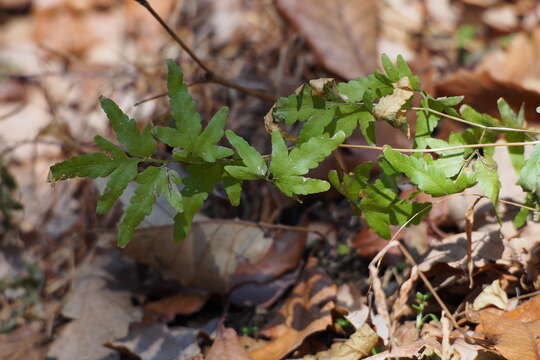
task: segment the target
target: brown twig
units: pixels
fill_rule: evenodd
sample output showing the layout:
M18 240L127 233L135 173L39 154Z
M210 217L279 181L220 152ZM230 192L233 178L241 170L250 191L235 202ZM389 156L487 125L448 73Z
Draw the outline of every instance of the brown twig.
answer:
M158 13L152 7L147 0L134 0L145 8L183 50L187 52L188 54L205 73L203 77L204 81L219 84L246 94L252 96L271 102L275 102L277 99L272 95L265 92L250 88L249 88L227 79L217 74L206 65L193 51L164 21Z
M138 101L132 106L137 106L149 101L151 101L165 96L169 93L166 92L151 96L147 98Z

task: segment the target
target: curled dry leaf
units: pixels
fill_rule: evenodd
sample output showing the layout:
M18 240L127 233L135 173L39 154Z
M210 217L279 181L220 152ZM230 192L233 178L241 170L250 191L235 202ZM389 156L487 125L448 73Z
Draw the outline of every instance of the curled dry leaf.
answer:
M316 267L316 259L311 258L308 263L300 280L293 290L291 295L279 310L274 319L265 330L261 331L261 335L271 337L272 341L250 352L251 357L255 360L276 360L281 359L300 345L306 337L316 332L326 329L332 322L331 310L336 306L334 302L337 292L337 287L326 274Z
M485 307L492 305L499 308L503 310L505 309L508 303L508 298L506 293L501 287L499 279L493 281L490 285L483 289L481 293L477 296L473 303L473 310L479 310Z
M379 263L377 258L382 258L387 251L397 244L396 240L393 240L388 243L387 247L381 250L369 265L370 280L374 295L375 301L375 309L377 310L377 314L372 313L371 315L372 321L376 329L377 333L381 338L386 346L388 343L392 335L390 330L392 329L390 315L388 311L387 299L380 279L378 275L378 269Z
M377 335L367 324L364 324L344 342L337 342L333 344L329 350L320 352L315 355L309 355L302 358L304 360L357 360L363 358L368 355L377 343L379 339Z
M311 46L322 64L331 71L346 79L353 79L368 73L376 68L377 48L377 19L378 5L376 0L355 1L343 0L312 0L307 7L305 2L300 0L278 0L276 4L281 13L297 28Z
M402 107L415 93L410 88L409 77L404 77L394 84L394 90L392 94L382 97L373 109L373 113L377 119L395 119L398 117ZM407 121L404 118L403 121Z
M416 281L419 277L418 272L418 267L413 265L409 278L402 283L399 292L399 296L392 306L391 319L392 324L403 315L410 315L412 309L409 304L410 302L410 296L414 290Z
M175 280L185 286L196 287L216 293L227 293L234 287L252 282L259 283L266 283L282 275L296 267L303 253L306 234L302 232L288 231L272 231L273 237L269 236L254 223L229 220L207 220L193 223L191 232L180 244L172 240L172 226L152 227L138 230L129 245L125 248L125 252L137 261L156 267L165 278ZM254 293L253 300L266 301L260 298L260 294Z

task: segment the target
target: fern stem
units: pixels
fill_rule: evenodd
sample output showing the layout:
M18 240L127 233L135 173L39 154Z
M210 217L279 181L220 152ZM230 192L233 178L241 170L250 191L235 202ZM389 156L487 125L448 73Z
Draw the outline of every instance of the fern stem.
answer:
M521 142L488 143L484 144L471 144L452 146L444 147L440 148L426 149L398 148L391 148L394 150L399 152L410 153L430 153L463 149L472 148L497 147L507 147L518 146L535 145L540 143L540 139L535 141ZM340 147L349 148L353 148L371 150L384 151L385 147L383 146L358 145L354 144L341 144Z
M485 130L499 131L510 132L516 132L536 134L540 134L540 130L530 129L509 128L505 127L491 127L468 121L462 118L450 115L430 108L422 107L412 107L411 110L422 111L427 111L447 118L453 120L476 127L481 128Z

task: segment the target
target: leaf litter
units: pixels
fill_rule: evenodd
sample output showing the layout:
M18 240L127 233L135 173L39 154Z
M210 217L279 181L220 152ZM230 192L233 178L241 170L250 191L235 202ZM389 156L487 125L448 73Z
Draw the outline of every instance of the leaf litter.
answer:
M122 103L129 104L162 91L155 79L163 74L148 67L139 79L128 72L179 54L136 2L90 1L84 4L68 1L51 4L35 1L35 14L25 13L24 5L14 5L23 15L0 24L4 28L1 70L7 58L20 74L56 73L50 77L27 77L49 92L19 80L12 81L0 101L0 117L24 88L27 105L19 112L0 123L2 149L40 134L40 141L66 142L62 146L31 143L12 152L8 165L16 176L26 214L13 217L23 236L15 244L43 254L45 286L40 298L51 311L41 319L20 316L17 329L1 335L8 356L15 358L42 358L45 351L62 358L117 356L119 352L146 359L183 358L292 358L384 359L392 357L414 358L426 355L472 359L488 349L510 359L537 359L538 297L521 301L522 295L540 289L538 229L535 223L515 232L505 218L502 225L481 223L481 203L475 208L471 225L472 262L466 259L467 232L462 232L464 209L441 215L438 232L429 224L423 230L426 254L419 254L417 267L402 263L400 256L386 258L377 271L368 271L367 263L376 255L362 243L369 236L358 227L359 222L336 201L322 209L285 205L338 229L331 246L320 246L320 235L310 241L317 251L305 247L304 232L276 231L257 225L261 213L279 212L273 218L287 219L270 195L240 210L219 207L222 194L214 194L215 205L207 213L225 214L221 220L201 220L183 244L175 244L161 227L138 230L138 240L124 255L93 247L97 235L87 236L97 224L110 228L117 218L93 219L78 198L88 185L34 192L29 178L46 187L42 170L65 149L76 154L93 151L84 142L106 127L97 109L97 94L125 94ZM158 8L199 51L235 75L257 86L274 86L286 94L307 80L338 75L349 80L376 68L380 52L401 53L417 67L425 83L432 82L439 95L466 95L465 102L497 116L496 100L503 95L516 111L524 100L526 119L534 125L538 100L538 72L534 62L538 36L531 9L524 1L502 6L500 1L410 2L397 1L356 3L318 2L308 8L294 1L249 5L233 1L218 5L162 2ZM223 102L233 102L234 129L256 130L267 107L210 85L192 87L205 113L214 113ZM425 312L434 314L416 329L414 299L417 292L428 292L419 279L419 270L427 276L467 330L467 336L453 328L432 297L428 299ZM335 324L340 321L338 285L348 287L350 311L356 306L365 311L356 329L344 330L336 341ZM160 119L160 100L130 110L146 119ZM18 308L20 298L15 287L2 294L1 312ZM141 288L142 280L128 280L141 270L147 281L165 287L151 292ZM186 75L198 73L191 60L181 59ZM9 350L22 344L21 337L35 343L18 353ZM65 245L80 230L87 235L75 238L88 244ZM472 264L474 288L468 291L467 266ZM401 103L410 97L399 91L388 99ZM460 17L474 27L472 38L459 23ZM514 36L510 39L494 39L493 30ZM256 340L258 348L242 349L248 338ZM367 260L346 263L358 251ZM63 299L65 303L59 316L52 305ZM397 115L392 103L380 116ZM50 246L25 245L33 237ZM505 184L500 199L514 198ZM216 328L218 319L235 328ZM475 20L466 15L472 10L482 13ZM213 20L210 25L199 22L210 14ZM134 266L125 254L146 265ZM237 216L250 221L249 225L233 220ZM509 164L497 172L513 173ZM0 231L2 240L17 238ZM471 311L479 312L474 319L466 318ZM43 57L37 55L36 44L42 47ZM429 54L423 64L417 54ZM420 240L403 240L411 247ZM33 125L19 127L32 117ZM353 245L353 255L343 254ZM51 194L63 195L50 202ZM130 69L122 67L126 56ZM338 278L326 274L346 273ZM307 257L317 253L319 261ZM255 134L251 139L262 142Z

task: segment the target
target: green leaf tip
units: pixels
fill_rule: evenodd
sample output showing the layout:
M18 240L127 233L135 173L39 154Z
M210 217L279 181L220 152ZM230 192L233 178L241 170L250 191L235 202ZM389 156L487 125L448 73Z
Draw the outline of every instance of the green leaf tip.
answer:
M128 153L134 156L146 157L151 155L155 152L157 144L151 134L152 125L149 123L141 133L138 129L135 121L129 118L117 105L113 100L101 96L100 100L101 106L109 119L117 138L122 144L126 146Z

